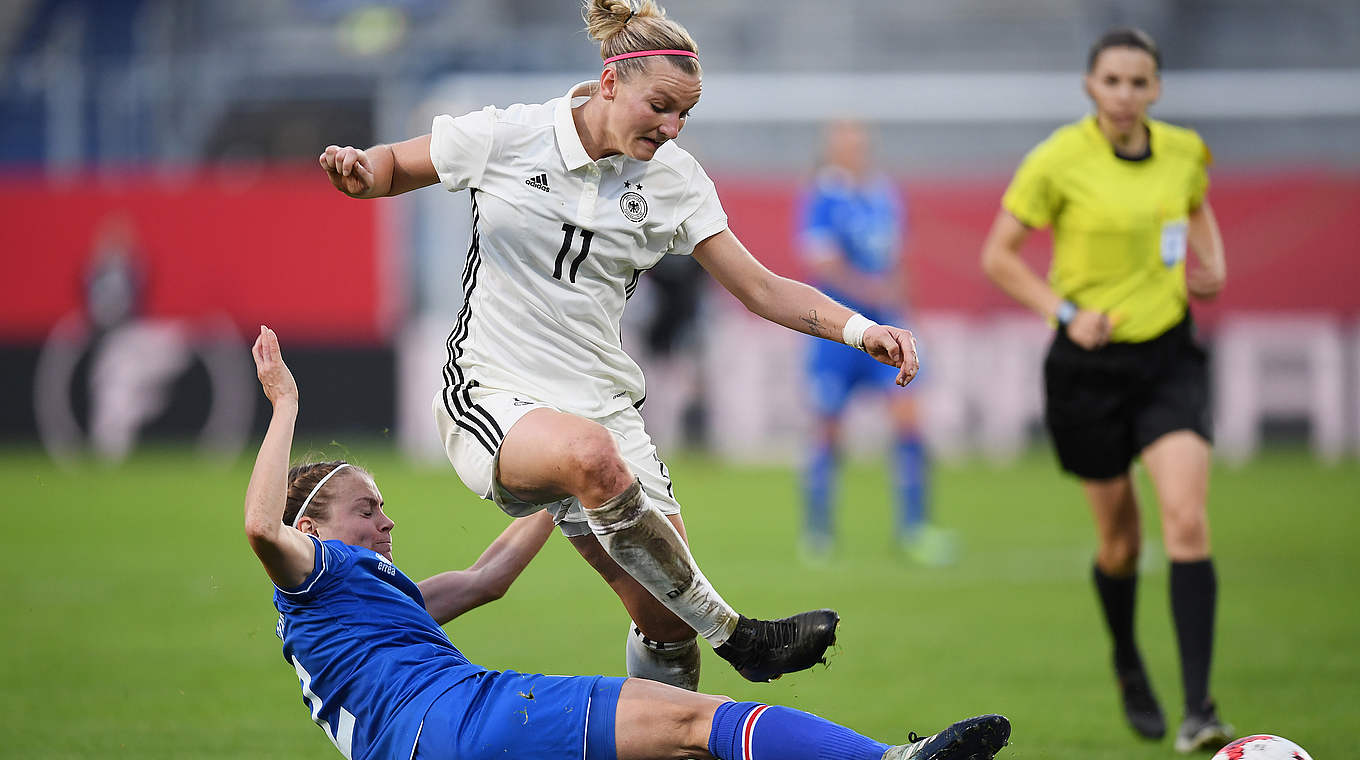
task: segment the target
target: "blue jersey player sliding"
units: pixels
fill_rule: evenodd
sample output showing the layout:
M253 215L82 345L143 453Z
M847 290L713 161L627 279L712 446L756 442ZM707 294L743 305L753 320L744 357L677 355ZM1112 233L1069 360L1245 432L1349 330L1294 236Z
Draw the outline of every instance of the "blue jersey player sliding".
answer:
M370 474L352 464L333 462L288 468L293 430L299 407L298 387L282 358L276 335L264 326L252 349L259 379L274 410L248 486L245 502L245 529L250 545L274 584L284 657L296 672L309 715L346 758L418 760L533 758L537 760L630 760L648 758L688 758L815 760L989 760L1006 744L1010 728L1004 716L988 715L963 720L930 737L909 736L908 744L889 746L803 711L697 693L639 678L545 676L491 670L472 663L453 645L440 625L468 610L500 596L537 552L554 526L545 512L514 521L468 570L441 573L416 584L392 561L392 520L385 514L382 496Z

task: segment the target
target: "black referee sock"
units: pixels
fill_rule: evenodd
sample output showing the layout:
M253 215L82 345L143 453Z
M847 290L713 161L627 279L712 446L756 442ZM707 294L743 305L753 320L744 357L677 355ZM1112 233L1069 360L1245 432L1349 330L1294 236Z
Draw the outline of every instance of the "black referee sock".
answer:
M1121 578L1108 575L1097 566L1093 566L1093 578L1103 610L1105 619L1114 644L1114 658L1116 667L1121 671L1141 669L1141 660L1134 638L1134 615L1137 580L1137 571L1127 577Z
M1208 703L1208 686L1214 629L1217 589L1216 576L1211 558L1189 562L1172 562L1170 574L1170 595L1181 660L1182 678L1187 714L1200 714Z

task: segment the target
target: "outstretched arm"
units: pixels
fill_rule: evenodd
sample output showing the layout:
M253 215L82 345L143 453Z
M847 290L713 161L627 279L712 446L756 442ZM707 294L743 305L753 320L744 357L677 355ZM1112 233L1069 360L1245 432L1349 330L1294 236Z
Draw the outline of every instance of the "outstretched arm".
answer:
M315 545L303 533L282 523L286 503L287 475L292 438L298 410L298 390L291 373L282 359L276 335L266 327L262 326L252 350L258 376L265 394L273 406L273 414L254 466L245 497L245 532L252 549L276 586L286 589L294 588L303 582L313 569L315 558Z
M514 520L492 543L471 567L465 570L445 572L420 581L418 585L425 600L427 612L441 625L476 607L501 598L519 575L541 548L553 529L553 517L545 510L529 516Z
M319 162L334 187L352 197L365 199L392 196L430 185L438 181L438 176L430 156L431 136L427 134L398 143L377 145L367 150L329 145L319 157Z
M725 288L753 313L775 323L806 334L842 342L847 322L857 315L850 309L836 302L810 285L774 274L754 258L729 229L703 240L694 250L694 258ZM916 374L919 368L914 339L909 330L887 325L875 325L862 332L863 349L878 361L899 368L897 385L906 385Z

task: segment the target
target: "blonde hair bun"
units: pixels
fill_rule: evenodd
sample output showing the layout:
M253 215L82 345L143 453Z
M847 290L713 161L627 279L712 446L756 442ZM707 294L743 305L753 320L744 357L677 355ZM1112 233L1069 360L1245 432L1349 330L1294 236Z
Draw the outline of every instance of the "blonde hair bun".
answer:
M665 10L652 0L583 0L582 14L588 36L599 43L602 61L617 55L648 50L684 50L698 54L697 44L683 26L667 18ZM621 78L643 70L647 64L644 59L630 59L613 63ZM700 71L697 61L691 58L676 56L670 58L675 65L688 73L698 75Z

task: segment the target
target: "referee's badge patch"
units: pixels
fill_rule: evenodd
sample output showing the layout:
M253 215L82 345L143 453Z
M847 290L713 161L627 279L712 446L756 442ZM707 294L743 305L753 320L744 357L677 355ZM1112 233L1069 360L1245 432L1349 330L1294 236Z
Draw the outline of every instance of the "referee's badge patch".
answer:
M640 222L646 217L648 210L648 205L646 200L637 192L630 191L623 194L620 199L620 207L622 212L626 218L633 222Z

